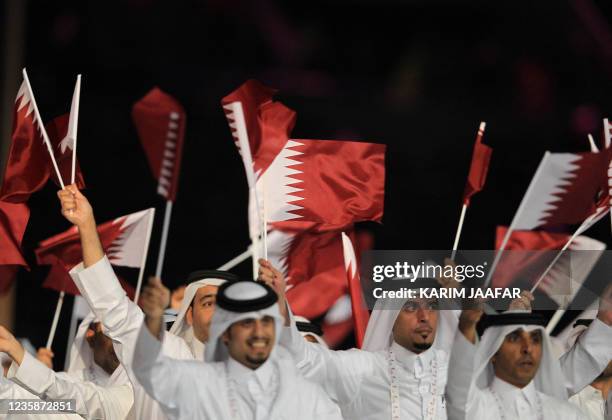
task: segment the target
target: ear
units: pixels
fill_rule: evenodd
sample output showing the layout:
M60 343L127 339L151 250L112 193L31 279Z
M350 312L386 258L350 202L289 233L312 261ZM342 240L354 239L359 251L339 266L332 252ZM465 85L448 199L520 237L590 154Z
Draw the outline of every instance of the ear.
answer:
M223 334L221 337L224 344L227 346L231 337L230 329L228 328Z
M191 326L193 325L193 306L190 306L187 311L185 317L185 319L188 325Z

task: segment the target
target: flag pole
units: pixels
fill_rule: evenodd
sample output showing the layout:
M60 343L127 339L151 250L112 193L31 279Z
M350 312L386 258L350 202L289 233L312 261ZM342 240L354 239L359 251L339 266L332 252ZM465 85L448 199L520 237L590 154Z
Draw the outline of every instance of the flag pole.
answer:
M263 251L263 258L268 261L268 255L267 232L267 222L266 199L266 177L265 173L262 177L262 211L263 215L262 216L262 229Z
M524 210L529 197L531 194L538 178L544 167L544 164L551 153L547 151L542 159L530 184L509 227L491 266L483 287L487 288L491 282L493 274L500 260L514 228L519 217Z
M453 246L453 251L451 256L451 260L455 260L456 253L457 251L460 238L463 226L465 216L468 205L465 202L462 207L462 209L456 234L455 239Z
M224 271L230 270L232 268L236 266L247 259L252 255L252 249L250 246L248 249L224 264L218 268L217 269L217 270Z
M49 154L57 177L60 184L62 190L65 186L62 178L56 161L54 156L52 147L45 128L41 118L39 112L27 74L25 67L22 71L29 95L31 99L33 108L38 125L42 135Z
M65 293L64 291L61 291L59 295L54 316L46 345L46 348L50 350L54 339L57 327L59 320L59 318L63 304Z
M547 335L551 335L552 332L563 316L565 314L566 310L561 309L557 309L553 315L545 328Z
M169 199L166 203L162 232L161 240L155 273L155 277L161 279L161 277L165 255L168 234L173 203Z
M73 101L70 113L70 117L69 122L72 122L73 110L74 112L74 133L70 133L71 123L69 126L68 135L74 134L74 139L72 159L71 176L71 184L75 184L76 166L77 140L77 132L79 111L80 97L81 75L82 74L78 74L75 89Z
M134 302L138 303L138 299L140 294L148 253L150 241L153 225L155 213L155 209L153 207L150 211L149 220L145 241L145 246L144 251L142 257L136 289L134 297Z

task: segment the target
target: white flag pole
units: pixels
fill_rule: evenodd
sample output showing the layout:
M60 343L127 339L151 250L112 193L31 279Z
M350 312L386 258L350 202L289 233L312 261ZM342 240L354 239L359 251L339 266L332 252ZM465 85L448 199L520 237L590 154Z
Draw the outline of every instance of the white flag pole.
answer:
M549 336L553 333L552 332L563 316L566 312L566 310L564 309L557 309L551 318L546 327L546 332Z
M41 118L39 112L33 93L27 74L25 67L22 72L24 77L28 91L32 104L36 119L44 141L51 159L55 172L62 189L66 188L62 178L56 161L54 155L53 150L51 145L45 128Z
M155 277L161 279L162 270L164 261L168 235L172 210L172 201L167 201L164 216L161 240L155 273Z
M72 166L71 171L71 184L75 184L76 166L77 142L78 117L79 115L80 94L81 78L80 73L77 77L70 114L69 121L69 127L67 135L72 137L73 142Z
M262 177L263 188L262 201L262 207L263 207L262 211L263 215L262 220L262 229L263 251L263 258L268 261L267 226L267 222L266 199L266 177L264 174Z
M153 207L150 211L145 241L145 246L142 257L136 289L134 297L134 302L138 302L139 295L140 295L147 257L153 225L155 213L155 209Z
M491 282L493 274L501 258L511 234L524 210L538 179L539 176L545 166L545 163L549 157L550 153L547 151L541 161L521 203L504 237L500 247L494 259L483 287L487 288Z
M256 278L258 271L258 259L261 255L261 239L263 235L262 228L264 222L257 190L257 177L254 171L254 165L250 148L244 113L241 102L235 101L223 107L233 113L234 122L230 123L230 127L235 129L235 137L238 143L240 153L242 158L249 187L249 191L253 198L256 208L258 232L255 234L250 234L253 248L252 255L252 259L253 277Z
M588 134L588 138L591 150L591 152L596 153L600 152L599 151L598 147L597 147L592 135L590 134Z
M453 246L453 251L451 256L451 260L455 260L456 253L458 249L458 246L461 234L465 216L467 208L467 204L463 204L461 213L457 230Z
M218 268L217 269L217 270L224 271L230 270L232 268L236 266L247 259L252 255L252 249L250 246L247 250L232 259Z
M46 345L46 349L51 349L54 338L59 320L59 318L63 304L65 293L64 291L61 291L59 295L54 316Z

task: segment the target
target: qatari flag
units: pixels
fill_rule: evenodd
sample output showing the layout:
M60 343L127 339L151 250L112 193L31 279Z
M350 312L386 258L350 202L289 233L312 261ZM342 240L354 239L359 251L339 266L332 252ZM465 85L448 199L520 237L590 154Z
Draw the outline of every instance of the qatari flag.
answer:
M268 257L271 263L284 274L287 282L287 298L294 313L310 319L314 319L326 313L340 297L346 294L348 286L344 260L344 254L342 240L340 232L314 233L307 232L291 233L274 230L268 236Z
M42 188L47 181L49 174L49 158L40 129L39 123L35 115L32 95L24 79L19 89L15 102L13 112L13 124L10 149L0 192L0 200L18 203L26 202L32 193Z
M472 160L463 196L463 202L465 205L469 205L470 200L473 195L482 190L485 184L491 157L492 153L492 148L482 143L482 139L484 134L485 124L481 122L477 135L473 151Z
M6 292L12 283L17 271L20 266L28 268L28 265L23 256L21 250L21 244L28 221L30 212L26 203L12 203L0 201L0 294Z
M103 248L112 265L136 268L140 268L147 249L147 237L154 212L152 208L127 215L99 225L97 229ZM78 229L74 226L64 232L40 242L39 247L35 251L38 265L51 265L52 269L45 282L46 287L72 294L76 289L71 281L67 282L66 276L61 273L66 273L82 261L82 249Z
M343 232L342 237L344 257L345 266L349 292L351 300L352 315L357 346L361 348L369 319L369 313L363 296L361 284L358 264L353 244L349 236Z
M63 180L68 183L71 179L72 165L72 158L74 143L68 135L70 115L64 114L54 119L45 125L49 138L54 150L59 170ZM79 164L77 159L75 167L75 183L80 190L85 189L85 181ZM54 182L59 185L55 172L50 170L49 173Z
M338 231L352 228L353 223L364 221L372 221L379 222L382 218L384 207L385 161L385 145L361 142L330 140L289 140L260 178L257 184L259 196L265 198L267 221L274 229L293 230L311 230L321 232Z
M184 136L185 132L186 115L182 106L176 99L156 87L132 106L132 117L138 133L139 138L144 149L154 176L158 181L157 192L168 201L175 202L179 178Z

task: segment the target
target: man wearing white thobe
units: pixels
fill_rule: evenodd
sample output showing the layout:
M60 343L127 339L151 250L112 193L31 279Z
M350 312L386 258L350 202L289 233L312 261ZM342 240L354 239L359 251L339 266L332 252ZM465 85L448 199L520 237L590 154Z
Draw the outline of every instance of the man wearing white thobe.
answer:
M557 360L554 356L549 337L543 327L546 322L527 311L510 311L501 315L489 316L487 319L491 325L485 331L480 342L476 344L476 325L482 313L476 314L470 319L464 318L458 327L461 333L456 335L450 363L447 391L449 406L449 419L456 420L483 418L494 420L517 419L532 420L585 419L584 414L568 401L568 397L580 390L594 378L609 361L609 349L612 344L612 328L599 320L595 322L570 351Z
M88 419L103 419L118 420L130 418L133 399L132 387L123 369L115 358L113 364L112 345L109 340L103 343L102 331L93 332L90 328L90 323L94 320L92 315L84 320L74 343L82 343L74 350L83 354L79 359L88 361L87 365L83 364L80 369L74 369L58 373L49 368L25 351L19 342L4 327L0 326L0 350L8 353L14 361L7 371L7 377L31 394L44 400L53 399L61 399L74 400L76 413ZM87 330L91 331L91 346L97 346L95 357L92 350L85 338Z
M295 420L328 419L341 419L338 407L332 403L322 389L297 374L294 363L277 344L279 332L284 321L279 312L276 293L267 285L251 281L228 282L220 287L217 297L217 304L210 330L210 338L205 351L206 363L171 359L163 354L160 341L165 333L162 327L162 321L165 297L159 289L159 283L154 281L143 292L142 305L146 315L135 350L133 365L136 376L150 395L159 401L169 419L209 419L262 420L289 419Z
M83 263L71 270L71 275L80 292L98 318L102 320L108 335L112 338L117 355L132 381L134 393L134 414L137 419L162 420L166 418L157 402L150 398L136 379L132 369L132 361L139 330L144 318L144 314L137 304L128 298L105 255L98 236L93 210L85 197L71 184L64 190L58 192L64 216L79 228L83 252ZM203 360L204 344L208 334L208 326L214 310L215 297L218 286L226 281L236 279L231 273L215 271L199 272L187 288L179 314L170 332L164 335L162 350L165 355L182 360Z

